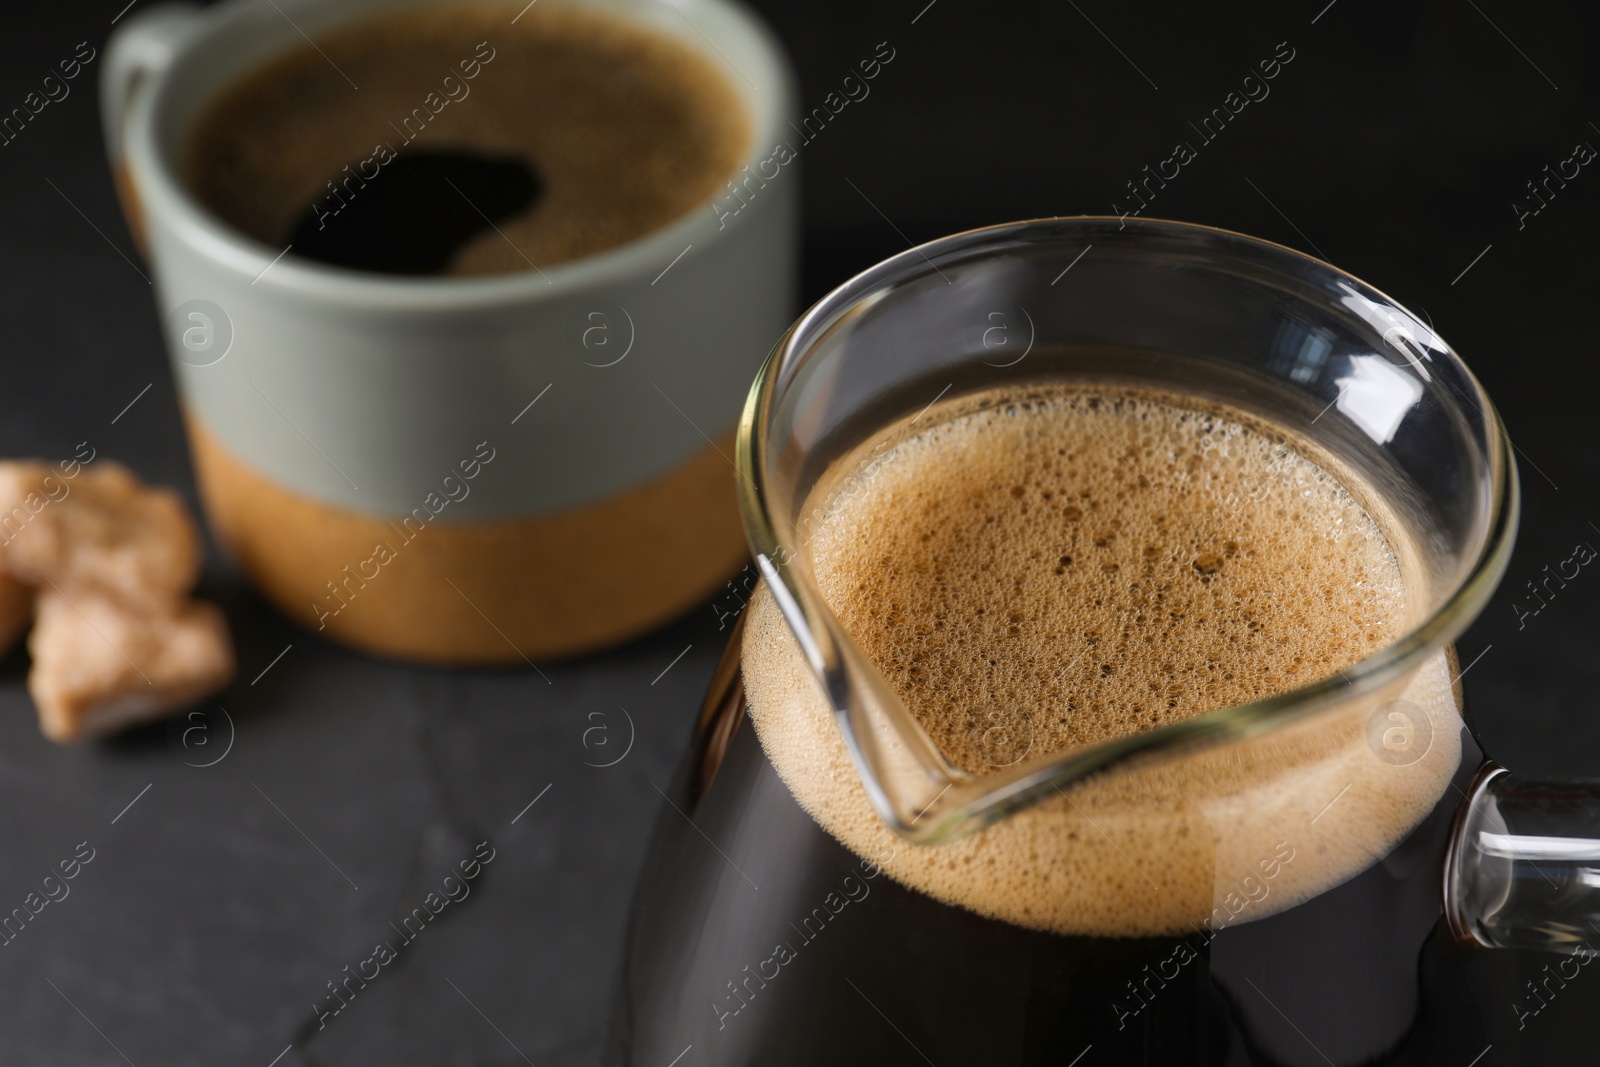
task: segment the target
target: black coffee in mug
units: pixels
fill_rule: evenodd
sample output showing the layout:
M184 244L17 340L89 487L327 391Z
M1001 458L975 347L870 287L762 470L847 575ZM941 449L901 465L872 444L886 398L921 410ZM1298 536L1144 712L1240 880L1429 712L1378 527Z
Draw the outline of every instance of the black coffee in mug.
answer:
M423 7L366 19L271 61L224 92L197 119L185 143L184 174L192 190L217 216L262 242L335 265L390 273L470 275L537 269L607 250L666 226L714 196L737 167L749 138L749 121L736 94L720 72L688 46L638 24L586 10L539 5L525 9L472 3Z

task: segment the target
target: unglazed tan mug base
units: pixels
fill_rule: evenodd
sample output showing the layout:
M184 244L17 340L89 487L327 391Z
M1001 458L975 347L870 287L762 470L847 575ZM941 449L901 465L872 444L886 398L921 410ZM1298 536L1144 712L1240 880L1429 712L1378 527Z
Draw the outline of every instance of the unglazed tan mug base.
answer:
M189 438L201 494L215 534L266 599L300 624L349 646L381 655L439 664L507 664L577 655L648 632L707 598L748 554L732 491L731 434L655 480L586 506L531 518L415 524L338 508L286 490L240 461L190 412Z

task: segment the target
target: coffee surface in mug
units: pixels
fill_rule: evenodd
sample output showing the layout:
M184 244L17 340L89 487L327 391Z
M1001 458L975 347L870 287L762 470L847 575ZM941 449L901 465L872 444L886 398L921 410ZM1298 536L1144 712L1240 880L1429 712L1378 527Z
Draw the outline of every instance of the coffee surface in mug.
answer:
M828 606L954 765L976 775L1063 749L1105 741L1298 688L1342 671L1400 637L1409 622L1405 561L1416 551L1373 516L1376 496L1311 444L1252 417L1195 397L1069 382L945 403L861 449L809 502L800 533ZM1433 724L1429 749L1401 766L1375 757L1359 724L1336 724L1127 776L1025 810L978 834L934 847L898 849L886 868L901 883L983 914L1054 932L1124 935L1174 932L1204 921L1235 879L1273 868L1270 893L1247 918L1264 917L1336 885L1383 855L1431 809L1457 765L1459 723L1443 657L1436 657L1403 693ZM877 855L887 831L872 810L819 694L769 597L754 610L744 645L744 681L761 743L802 807L861 856ZM1289 825L1295 843L1276 846Z
M736 170L750 138L749 118L731 85L709 60L671 37L617 17L559 6L511 7L471 4L418 8L368 19L320 37L243 77L200 113L185 142L183 169L187 183L207 208L254 239L329 263L390 273L476 275L541 268L605 251L664 227L710 199Z

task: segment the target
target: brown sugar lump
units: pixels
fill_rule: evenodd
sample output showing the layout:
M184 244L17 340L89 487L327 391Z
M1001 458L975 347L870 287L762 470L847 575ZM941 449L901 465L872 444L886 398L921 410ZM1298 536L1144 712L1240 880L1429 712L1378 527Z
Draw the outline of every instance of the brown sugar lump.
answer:
M87 587L67 594L45 587L38 597L36 621L28 643L33 662L27 685L38 709L42 732L53 741L68 742L103 736L135 722L160 716L201 698L225 684L233 676L234 659L224 618L214 604L166 597L133 602Z
M186 595L197 580L202 557L198 529L178 494L164 487L144 485L129 469L106 459L82 468L69 477L48 464L36 461L0 461L0 567L23 584L63 589L86 584L116 591L131 599Z
M70 461L54 466L38 461L0 461L0 646L13 640L34 620L29 646L33 661L28 684L39 711L42 731L54 741L70 741L103 735L143 719L159 717L218 689L232 677L234 664L225 621L217 608L188 599L202 563L199 532L178 494L169 489L146 485L123 466L104 460L94 465Z

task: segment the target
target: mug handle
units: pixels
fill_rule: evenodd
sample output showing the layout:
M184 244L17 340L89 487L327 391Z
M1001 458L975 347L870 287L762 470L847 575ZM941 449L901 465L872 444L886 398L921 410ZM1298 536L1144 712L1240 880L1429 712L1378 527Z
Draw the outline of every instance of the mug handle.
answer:
M117 192L131 233L141 252L145 251L145 230L139 198L124 157L125 126L133 97L148 75L164 70L201 25L203 11L196 3L178 2L155 5L132 16L113 33L108 43L99 88L103 134Z
M1471 945L1564 952L1586 960L1600 954L1600 781L1533 779L1515 775L1489 762L1479 772L1457 813L1444 872L1444 910L1450 929L1460 941Z

